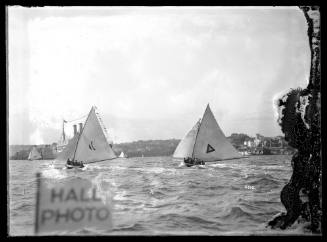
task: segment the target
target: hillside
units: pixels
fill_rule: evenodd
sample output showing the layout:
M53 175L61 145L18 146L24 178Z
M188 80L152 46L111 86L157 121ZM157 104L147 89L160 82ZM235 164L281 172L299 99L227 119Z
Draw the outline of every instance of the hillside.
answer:
M28 156L34 145L10 145L9 148L9 152L8 156L10 160L27 160L28 158ZM55 153L52 146L47 144L45 145L38 145L36 146L38 151L39 151L42 156L44 160L50 159L54 159L55 157Z
M121 151L125 151L123 152L129 156L127 157L141 157L142 155L146 157L153 156L171 156L175 150L180 140L176 139L170 139L168 140L153 140L141 141L143 140L133 142L114 144L113 149L117 156L118 155L119 155Z
M179 139L169 139L167 140L148 140L144 141L142 140L131 142L121 143L113 145L113 150L118 157L122 150L129 157L136 157L167 156L172 156L177 146L180 141ZM16 160L24 160L28 158L29 151L32 149L33 145L11 145L9 148L9 159ZM254 139L245 134L237 134L235 133L226 138L232 143L235 148L240 149L244 146L244 141L252 140ZM52 145L38 145L37 148L42 155L43 155L44 159L53 159L55 156L55 152L53 152L56 148ZM264 141L265 139L269 139L270 148L281 145L278 142L274 145L274 139L268 138L262 136ZM284 144L285 149L288 144Z
M153 156L168 156L172 155L180 140L174 139L167 140L153 140L129 142L117 144L113 144L113 149L117 157L120 153L122 151L130 157ZM9 145L9 159L14 160L27 160L30 151L34 145ZM38 151L44 155L44 159L53 159L54 155L51 150L49 145L41 145L37 147Z

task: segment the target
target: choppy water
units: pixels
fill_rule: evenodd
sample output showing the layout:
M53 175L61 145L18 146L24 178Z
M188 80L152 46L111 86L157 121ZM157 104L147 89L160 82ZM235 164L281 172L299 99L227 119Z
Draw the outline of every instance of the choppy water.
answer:
M82 176L96 182L103 191L111 192L113 199L113 229L100 235L231 235L301 234L306 233L299 225L294 225L289 231L272 230L265 227L267 221L284 209L280 201L280 192L282 188L289 180L291 173L290 156L283 155L277 156L253 156L246 159L230 160L213 163L207 163L206 168L189 167L180 166L180 161L174 160L170 157L155 157L119 159L88 165L85 171L62 170L64 164L57 164L53 167L49 166L51 161L33 161L13 160L9 161L9 183L10 235L33 235L36 186L36 172L41 171L44 177L52 179L59 179L76 176ZM97 232L84 229L74 234L81 235L99 235Z

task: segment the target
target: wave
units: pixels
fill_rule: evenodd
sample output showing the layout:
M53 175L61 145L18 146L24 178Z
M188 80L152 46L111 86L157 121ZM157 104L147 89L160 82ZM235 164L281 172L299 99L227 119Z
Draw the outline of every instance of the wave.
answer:
M157 209L166 207L170 207L174 205L175 204L169 203L161 203L157 204L153 204L155 205L148 207L152 209Z
M235 166L226 164L207 164L208 167L218 168L226 170L237 168Z
M119 192L118 192L114 195L113 199L119 201L128 200L130 199L125 197L126 193L126 192L127 191L123 190Z
M78 231L76 231L76 234L90 235L94 236L95 235L103 235L103 231L92 228L84 228Z
M185 163L183 161L177 166L180 167L186 167Z
M120 231L140 231L144 230L144 228L142 224L138 223L134 223L134 224L122 226L120 227L116 227L111 230L111 232Z
M42 172L42 177L46 178L55 179L63 179L67 177L67 174L61 170L59 170L55 168L49 168L51 169L47 169L43 171Z
M213 228L217 231L224 231L223 227L223 223L222 223L217 220L213 221L199 216L178 214L174 213L168 213L170 214L166 214L160 215L157 219L157 221L162 221L169 222L171 226L172 227L179 228L183 228L189 230L190 230L195 234L203 233L203 231L199 232L195 232L198 231L205 229L213 229ZM178 231L181 233L185 233L186 234L190 232L188 231L184 231L186 232Z
M274 215L280 211L276 207L276 204L274 204L275 206L267 206L267 204L259 206L255 206L249 202L250 203L240 203L238 204L242 209L245 212L251 215L251 218L252 222L256 222L256 224L265 222L266 221L267 221Z
M282 206L281 203L279 196L278 198L276 198L268 200L263 200L251 201L251 205L252 204L255 206L262 208L267 208L265 207L273 208L273 206L279 205L277 206Z
M235 206L231 208L228 213L221 217L220 218L220 219L227 220L243 219L249 220L253 220L253 216L252 214L245 211L240 207L239 206Z
M107 171L117 169L117 170L121 167L116 166L118 167L107 167L102 165L98 165L91 163L89 164L87 164L87 171L92 171L90 172L97 171Z
M216 221L207 220L197 216L185 216L185 218L189 221L193 223L197 223L203 225L207 224L214 225L220 225L222 224Z
M279 187L281 183L278 180L267 177L259 177L248 183L247 184L251 186L261 186L266 187L271 189L272 188Z
M159 199L163 198L167 195L164 193L159 191L155 191L152 189L151 188L148 192L152 198L153 197Z
M30 165L23 166L14 161L10 162L10 215L12 226L9 230L26 231L33 231L33 226L23 224L22 221L32 221L33 207L35 203L36 181L34 172L39 169L50 184L54 184L78 177L89 179L98 190L111 197L112 201L114 230L109 230L99 232L86 229L79 231L73 235L101 235L108 234L127 235L138 234L142 235L163 234L202 234L206 235L221 234L275 234L276 230L256 230L265 220L269 220L274 214L285 209L280 201L280 191L282 186L290 177L290 172L286 169L282 171L283 162L276 163L276 167L271 161L271 156L261 156L239 162L228 161L230 162L207 163L204 171L180 167L168 159L150 158L145 163L142 159L127 160L123 162L94 163L90 164L87 170L81 172L67 171L57 167L48 167L41 163L29 169ZM254 191L245 188L246 185L255 187ZM23 194L23 187L27 190L24 196L18 194ZM293 234L303 234L299 229Z
M285 170L285 166L281 165L264 165L259 168L264 169L270 171L283 171Z
M226 189L227 187L226 186L218 185L211 185L210 187L210 185L205 188L208 190L217 190Z

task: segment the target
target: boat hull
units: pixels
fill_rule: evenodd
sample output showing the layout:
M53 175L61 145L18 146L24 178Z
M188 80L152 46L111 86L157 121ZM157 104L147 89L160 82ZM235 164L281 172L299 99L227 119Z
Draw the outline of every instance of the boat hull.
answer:
M85 164L83 167L79 166L77 166L67 165L66 163L65 168L68 169L74 169L85 170L86 168Z
M186 159L185 161L184 159L184 164L188 167L190 167L196 165L203 165L201 166L205 165L205 162L201 160Z

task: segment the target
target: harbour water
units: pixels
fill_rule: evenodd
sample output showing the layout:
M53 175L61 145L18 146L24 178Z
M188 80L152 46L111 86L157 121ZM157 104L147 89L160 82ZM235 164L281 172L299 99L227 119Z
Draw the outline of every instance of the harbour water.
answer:
M110 193L113 199L113 228L107 231L92 231L85 228L73 234L81 236L85 235L263 235L286 234L311 234L306 232L303 225L296 224L286 231L266 229L266 223L278 213L285 210L280 201L280 192L283 186L288 182L292 171L290 161L292 156L284 155L272 155L268 156L252 156L248 158L207 163L204 169L182 166L181 162L170 157L119 158L114 160L90 164L85 171L63 170L64 165L56 163L52 166L50 160L9 160L8 188L9 232L10 236L18 236L33 235L36 195L36 172L41 172L44 179L54 180L77 176L87 178L98 185L102 191Z

